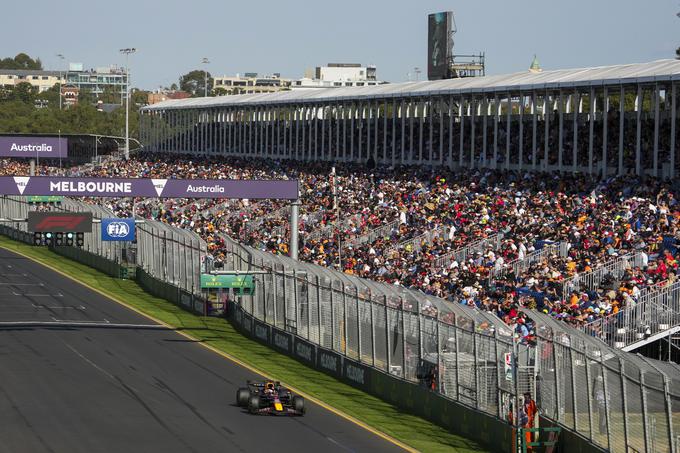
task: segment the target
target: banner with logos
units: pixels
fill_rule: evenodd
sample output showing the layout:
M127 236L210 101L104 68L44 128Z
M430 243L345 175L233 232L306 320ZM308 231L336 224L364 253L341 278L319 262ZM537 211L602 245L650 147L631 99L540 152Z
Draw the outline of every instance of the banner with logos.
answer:
M135 220L131 218L105 218L101 220L101 237L102 241L134 241L135 237Z

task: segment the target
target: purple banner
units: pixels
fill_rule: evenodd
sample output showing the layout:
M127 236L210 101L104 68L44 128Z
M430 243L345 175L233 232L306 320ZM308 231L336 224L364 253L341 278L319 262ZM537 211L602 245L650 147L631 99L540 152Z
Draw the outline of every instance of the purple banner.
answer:
M14 157L50 159L55 158L66 158L68 153L68 142L67 138L44 137L20 137L0 136L0 157Z
M0 195L55 195L79 197L134 197L169 198L237 198L260 199L286 199L293 200L298 198L298 180L201 180L195 179L93 178L7 176L0 178Z

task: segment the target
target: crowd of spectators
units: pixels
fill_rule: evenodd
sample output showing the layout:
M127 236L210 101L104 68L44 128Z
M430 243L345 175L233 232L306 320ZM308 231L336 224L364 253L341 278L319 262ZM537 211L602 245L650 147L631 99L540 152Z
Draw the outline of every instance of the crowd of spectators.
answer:
M46 165L39 166L36 173L105 177L125 177L246 179L299 179L301 188L300 259L373 280L412 288L471 308L494 313L526 338L532 337L531 321L519 310L523 307L538 309L572 325L580 325L611 315L635 303L642 293L672 282L678 274L675 240L679 236L680 208L672 186L659 180L625 177L602 181L586 176L506 172L482 170L456 174L443 169L414 168L370 169L351 164L308 163L288 161L203 158L141 154L128 161L109 161L99 165L59 169ZM225 258L223 235L229 235L256 248L278 254L289 253L288 207L285 202L273 200L95 199L123 217L134 214L195 231L205 240L217 263ZM618 258L633 254L640 259L620 276L605 278L597 287L572 290L564 283ZM499 235L503 237L459 260L451 258L453 252L470 243ZM3 159L0 174L28 174L26 162ZM510 266L545 248L541 258L525 266Z

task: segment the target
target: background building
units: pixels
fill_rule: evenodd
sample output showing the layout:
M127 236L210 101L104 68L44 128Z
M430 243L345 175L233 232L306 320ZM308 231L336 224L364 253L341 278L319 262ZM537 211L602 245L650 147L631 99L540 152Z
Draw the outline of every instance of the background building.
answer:
M212 88L216 95L254 94L259 93L268 93L289 90L291 85L291 79L282 79L278 73L268 76L260 76L256 73L246 73L243 75L214 77L213 86Z
M314 71L307 71L304 78L293 81L292 88L294 89L348 87L372 86L384 83L377 80L376 71L376 67L372 65L364 66L360 64L350 63L330 63L326 66L316 67Z
M147 95L147 104L150 105L169 100L180 99L185 99L191 97L189 93L182 91L178 91L174 90L170 91L159 91L153 92L149 92Z
M0 86L11 87L26 82L38 88L39 92L44 92L60 82L65 83L65 73L61 73L58 71L36 70L22 70L0 69Z

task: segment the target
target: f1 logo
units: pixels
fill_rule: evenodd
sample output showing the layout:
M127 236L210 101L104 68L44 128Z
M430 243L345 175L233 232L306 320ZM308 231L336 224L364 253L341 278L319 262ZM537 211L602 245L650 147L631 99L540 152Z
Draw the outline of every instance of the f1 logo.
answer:
M32 232L92 232L92 213L88 213L40 212L30 211L28 217L28 229Z
M64 228L68 231L73 231L81 223L86 219L81 216L50 216L45 218L41 221L35 226L36 231L57 231L54 229Z

